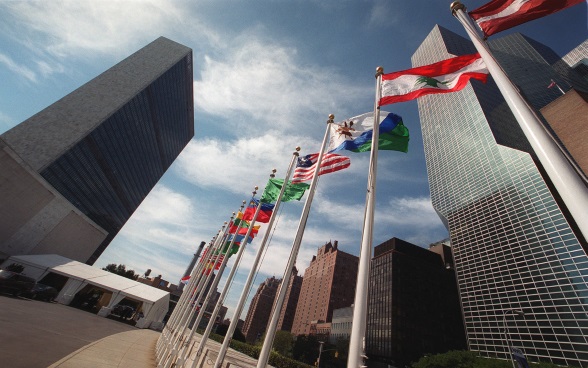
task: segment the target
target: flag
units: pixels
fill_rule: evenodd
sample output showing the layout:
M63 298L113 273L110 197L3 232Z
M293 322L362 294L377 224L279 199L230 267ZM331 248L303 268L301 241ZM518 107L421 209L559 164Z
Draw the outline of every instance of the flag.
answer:
M181 278L180 282L183 284L188 284L189 281L191 277L190 275L186 275L188 276L183 276L185 277Z
M313 178L319 154L315 153L298 158L298 162L293 175L292 183L299 183L303 181L311 180ZM321 166L318 175L321 175L345 169L350 166L350 160L348 157L332 153L325 153L323 156Z
M225 254L229 253L229 256L237 253L241 242L235 241L230 249L229 248L231 244L231 240L227 240L220 250L216 250L218 251L215 253Z
M239 214L241 214L241 218L238 218L234 220L230 223L228 232L231 234L235 234L236 233L245 235L248 230L250 226L249 222L242 219L242 214L240 211ZM260 228L259 224L252 227L252 234L255 235L257 234Z
M330 124L330 138L329 145L327 149L330 153L342 150L349 150L355 152L363 152L371 150L374 117L372 112L364 114L348 119L340 123ZM403 124L401 116L383 111L380 114L379 137L379 150L391 150L407 152L408 148L409 134L408 130Z
M476 22L483 32L486 37L532 20L540 18L559 11L571 6L586 2L586 0L494 0L468 13Z
M556 83L552 78L551 82L547 87L547 88L551 88L557 85L556 84Z
M284 182L284 179L278 179L272 178L269 179L262 196L260 200L263 203L272 203L276 202ZM283 194L281 201L300 200L305 192L309 187L309 185L305 183L293 183L290 181Z
M379 102L379 106L400 102L404 102L429 94L454 92L463 89L471 78L479 80L485 83L488 75L488 69L478 53L451 58L429 65L382 75L381 92L381 98Z
M232 241L233 238L235 238L235 243L241 244L242 243L244 239L246 234L240 235L242 234L236 234L238 235L231 234L227 239L228 242ZM251 233L248 239L247 244L250 244L254 238L254 237Z
M212 256L205 266L202 273L208 275L213 269L215 270L219 270L222 263L224 259L224 253L216 255Z
M269 222L271 216L273 211L274 205L267 203L262 203L258 216L256 221L263 223ZM243 219L248 221L252 220L259 202L259 200L252 198L249 205L245 211L243 215Z

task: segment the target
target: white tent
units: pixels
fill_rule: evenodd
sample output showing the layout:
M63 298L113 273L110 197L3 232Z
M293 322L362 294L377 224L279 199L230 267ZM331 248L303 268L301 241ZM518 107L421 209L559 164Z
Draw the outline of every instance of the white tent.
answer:
M86 264L53 254L44 254L42 255L32 255L12 256L3 263L2 269L14 263L24 266L23 274L33 278L38 281L49 273L53 273L65 276L68 280L57 296L56 301L62 304L69 304L77 293L87 285L93 285L104 290L112 292L110 302L99 311L98 315L106 317L112 309L116 305L126 297L143 303L142 311L144 316L135 325L140 328L159 328L169 306L169 292L155 288Z

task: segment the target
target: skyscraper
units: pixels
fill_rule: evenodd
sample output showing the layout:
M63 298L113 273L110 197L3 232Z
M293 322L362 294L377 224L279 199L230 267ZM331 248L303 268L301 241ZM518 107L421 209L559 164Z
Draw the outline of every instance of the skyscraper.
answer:
M358 257L342 251L338 248L338 241L329 242L320 248L305 271L295 316L291 332L295 335L310 335L312 323L331 322L333 310L351 306L354 300L355 288L358 266Z
M281 311L280 316L278 321L277 330L291 331L301 289L303 278L297 275L298 271L295 266L292 273L285 297L283 306Z
M281 280L274 277L266 279L259 287L250 304L245 322L242 330L247 342L252 343L261 338L265 331L268 323L278 288L280 284Z
M436 246L439 250L434 252L396 238L392 238L375 247L370 269L370 275L366 340L366 353L370 367L406 366L428 353L444 353L448 351L465 349L465 337L456 283L450 259L444 259L440 254L449 252L448 246L441 244Z
M194 135L192 50L168 39L161 37L151 43L55 103L0 136L0 252L6 254L53 253L92 264L104 250L185 146Z
M432 202L450 234L469 349L491 357L509 358L506 337L516 347L521 348L531 361L543 360L561 364L588 366L588 260L585 249L586 243L574 229L575 225L568 215L518 125L493 82L489 80L486 85L474 81L459 93L425 96L418 101ZM517 33L488 42L497 59L533 106L538 109L557 97L561 93L545 88L553 77L573 84L569 77L552 67L554 53L545 46ZM413 66L425 65L455 56L477 52L469 40L436 25L412 57Z

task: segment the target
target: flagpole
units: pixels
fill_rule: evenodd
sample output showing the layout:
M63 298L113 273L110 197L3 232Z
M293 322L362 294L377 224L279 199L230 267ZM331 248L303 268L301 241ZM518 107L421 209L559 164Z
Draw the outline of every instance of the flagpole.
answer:
M301 216L289 259L281 282L277 294L271 319L266 329L266 334L260 355L258 359L257 368L265 368L268 363L270 352L272 347L281 310L283 306L288 286L298 254L315 191L319 175L319 171L329 135L330 125L333 123L334 115L330 114L327 122L327 126L322 144L316 164L313 178L310 185L309 192Z
M465 7L460 1L455 1L450 6L452 13L464 27L474 45L480 54L493 78L538 158L570 213L585 240L588 240L588 189L554 141L547 132L541 121L519 93L517 89L507 76L498 63L487 46L476 31L471 19L465 13Z
M198 284L200 280L201 272L204 266L208 261L213 253L213 249L217 249L216 248L218 244L218 240L224 236L224 232L228 222L225 221L222 228L218 231L217 235L213 238L209 246L205 249L204 253L201 258L200 261L192 272L188 285L184 288L187 292L182 292L181 298L177 306L178 310L184 311L184 308L189 301L190 297L190 292L195 292L197 288ZM184 317L183 314L181 316L177 316L173 321L173 327L176 324L179 317ZM231 221L235 214L233 211L233 216L231 219Z
M370 264L372 256L373 228L373 222L375 211L376 180L379 136L379 130L380 110L378 103L380 99L381 89L381 77L383 73L383 68L379 66L376 70L376 95L374 107L374 117L373 130L366 198L366 204L364 216L364 220L356 286L353 312L352 329L351 333L347 367L366 367L364 363L365 353L365 336L367 316Z
M206 311L206 308L221 279L229 259L229 254L236 241L236 237L243 223L241 223L226 250L222 261L217 273L209 287L204 299L201 304L200 302L207 288L205 287L199 295L198 299L195 303L195 307L200 304L200 309L197 314L192 328L188 337L184 342L182 352L176 362L175 367L183 367L187 354L190 350L188 346L196 332L199 325ZM223 241L219 249L218 254L214 256L214 261L211 268L205 285L208 285L211 278L214 273L218 258L223 252L225 241ZM239 245L238 258L241 255L247 242L247 236L244 241ZM258 188L257 185L252 193L254 197ZM236 269L238 262L236 262L232 270ZM248 236L252 228L250 227L247 233ZM256 212L256 216L259 211L260 204ZM255 215L253 221L255 221Z
M199 345L197 349L196 356L200 356L208 338L212 330L213 325L222 305L224 299L231 285L237 269L240 262L250 236L254 228L254 226L263 203L260 200L253 216L251 220L243 242L241 244L237 253L236 259L217 302L206 329L201 337ZM192 367L195 368L197 363L196 359L192 362ZM274 178L275 169L273 169L270 178ZM225 339L230 339L226 333L225 335ZM239 231L237 230L234 236L238 235ZM257 192L253 192L255 196Z
M265 249L272 228L280 206L282 197L288 184L296 159L299 155L300 147L296 147L296 151L294 153L288 169L280 192L277 199L264 236L259 248L254 262L249 273L247 280L244 286L237 306L231 318L231 322L226 333L214 367L216 368L221 367L229 347L230 342L233 336L246 301L250 289L256 274L258 266ZM201 351L201 347L199 347L199 352Z
M184 287L181 294L179 299L173 312L165 325L161 335L158 341L156 351L156 356L159 360L162 350L163 344L169 340L170 334L175 327L178 319L179 314L183 311L184 305L184 301L188 294L188 290L193 287L196 271L200 265L196 264L192 269L188 283ZM214 236L202 257L203 258L208 250L212 245L216 237ZM220 233L220 229L217 234ZM185 288L186 292L183 292Z
M181 326L186 312L187 305L192 294L194 293L197 286L197 275L202 265L198 264L197 268L193 272L189 283L184 290L180 299L171 317L166 326L169 332L165 337L166 337L167 346L162 350L161 349L157 357L159 362L166 351L170 349L179 332L178 326ZM223 226L212 240L210 245L206 251L209 252L212 247L215 247L216 243L215 240L224 229L227 223L226 221ZM206 253L202 257L201 262L210 255Z
M202 289L202 283L204 279L195 277L194 284L185 291L187 293L184 299L184 304L183 309L179 310L177 321L172 328L172 332L167 345L161 352L158 358L158 367L161 368L165 366L169 362L174 360L178 353L177 344L181 342L188 324L187 318L190 313L190 303L193 297L199 289ZM223 239L226 229L224 225L222 230L223 234L222 236L218 237L213 245L210 249L211 253L206 255L205 264L207 263L211 256L218 247L219 239ZM200 266L199 266L198 270L204 269Z

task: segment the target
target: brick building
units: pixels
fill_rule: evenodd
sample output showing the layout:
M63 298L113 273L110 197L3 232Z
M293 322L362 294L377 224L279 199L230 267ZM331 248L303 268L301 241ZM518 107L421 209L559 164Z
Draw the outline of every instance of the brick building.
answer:
M305 271L300 294L291 332L295 335L307 335L311 333L311 326L325 322L331 322L333 310L339 308L348 307L353 304L358 266L358 257L339 250L337 240L332 243L330 241L320 248Z
M252 343L261 338L266 329L268 323L278 288L282 280L272 277L265 280L259 287L251 302L242 331L245 336L248 343Z

